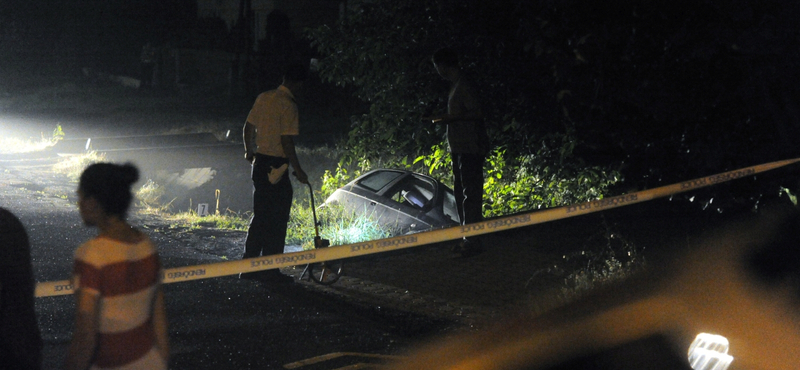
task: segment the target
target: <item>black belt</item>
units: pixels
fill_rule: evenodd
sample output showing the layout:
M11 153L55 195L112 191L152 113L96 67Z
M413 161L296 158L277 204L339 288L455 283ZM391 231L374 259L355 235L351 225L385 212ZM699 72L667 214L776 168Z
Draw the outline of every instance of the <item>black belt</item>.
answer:
M265 164L276 168L284 164L289 163L289 159L284 157L279 157L257 153L256 152L254 164L258 163L259 164Z

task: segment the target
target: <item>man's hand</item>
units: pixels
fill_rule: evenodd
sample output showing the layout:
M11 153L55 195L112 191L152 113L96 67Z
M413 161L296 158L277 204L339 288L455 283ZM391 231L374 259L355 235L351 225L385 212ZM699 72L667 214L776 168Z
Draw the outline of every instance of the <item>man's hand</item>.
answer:
M249 122L245 122L243 129L243 141L245 154L244 157L249 163L253 164L256 147L255 143L256 133L256 129L254 125Z
M297 170L293 171L293 175L298 179L298 181L304 184L308 184L308 178L306 173L301 169L295 169Z
M298 160L293 140L293 136L287 135L281 135L281 144L286 155L291 165L294 170L293 174L300 182L304 184L308 184L308 178L306 174L302 169Z

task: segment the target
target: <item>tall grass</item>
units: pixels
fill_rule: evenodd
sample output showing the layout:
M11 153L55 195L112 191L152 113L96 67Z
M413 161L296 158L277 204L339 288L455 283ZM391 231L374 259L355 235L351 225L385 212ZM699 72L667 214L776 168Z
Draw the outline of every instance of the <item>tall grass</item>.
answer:
M637 246L617 230L617 225L611 225L603 218L598 231L591 236L579 251L563 256L563 264L558 268L564 276L564 284L561 292L567 295L580 295L595 288L611 283L625 279L644 268L646 261Z
M194 211L188 211L176 213L164 213L160 214L162 218L179 226L185 227L190 230L205 228L211 228L225 230L233 230L246 231L249 224L249 218L248 214L240 214L229 211L225 213L211 214L204 216L200 216Z
M85 168L94 163L105 161L105 154L91 151L84 154L71 156L66 157L53 165L53 171L67 176L72 181L77 182L79 179L81 174Z
M367 215L348 212L338 205L326 205L317 209L317 219L319 226L319 233L321 238L329 240L332 245L341 245L385 238L392 236L393 230L387 226L378 224ZM287 235L287 244L300 246L304 249L314 249L313 240L316 235L314 224L314 215L309 205L295 203L292 208Z
M22 139L11 137L0 137L0 154L17 154L37 152L45 150L55 145L56 143L64 138L64 133L61 126L59 124L54 130L51 136L46 138L43 133L40 140Z

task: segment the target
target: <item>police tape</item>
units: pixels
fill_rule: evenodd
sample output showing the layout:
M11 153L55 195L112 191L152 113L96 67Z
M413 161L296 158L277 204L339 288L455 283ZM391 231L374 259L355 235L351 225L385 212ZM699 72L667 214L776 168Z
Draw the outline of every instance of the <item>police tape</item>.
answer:
M431 244L528 226L630 205L677 194L749 176L768 171L798 162L800 158L788 160L777 161L731 171L638 192L555 208L498 218L470 224L377 240L303 251L226 262L165 269L162 281L167 284L233 275L245 272L253 272L355 257ZM35 297L43 297L73 294L73 288L69 280L37 283Z

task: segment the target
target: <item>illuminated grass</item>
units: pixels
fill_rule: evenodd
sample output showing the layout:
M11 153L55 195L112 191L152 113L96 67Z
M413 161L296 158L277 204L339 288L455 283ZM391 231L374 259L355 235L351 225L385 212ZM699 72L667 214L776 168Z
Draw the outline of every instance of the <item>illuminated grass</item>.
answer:
M64 138L64 133L60 125L55 128L51 137L46 139L43 134L41 140L27 140L9 137L0 137L0 154L19 154L43 151L55 145L60 140Z
M317 218L320 223L320 234L321 238L329 240L332 245L341 245L385 238L392 236L392 230L376 223L367 216L349 213L337 206L324 206L317 210ZM313 240L316 234L314 227L312 209L306 204L294 203L290 217L286 243L292 245L300 245L305 250L313 248Z
M148 214L157 215L164 219L173 223L179 227L185 227L189 229L197 229L203 227L230 230L246 230L249 223L249 211L245 214L241 214L228 210L224 213L212 214L204 216L198 215L196 211L190 211L174 213L170 212L173 199L164 204L162 198L165 193L165 189L150 179L148 179L136 193L137 206L138 206L137 212L141 214Z
M189 229L196 229L204 227L209 228L213 228L227 230L239 230L246 231L249 223L249 215L245 214L240 214L230 211L224 214L216 214L204 216L199 216L195 211L190 211L173 214L160 214L164 219L173 222L180 227L185 227Z
M48 140L33 141L14 138L0 138L0 154L14 154L27 153L41 151L53 146L55 143Z
M322 223L320 232L323 239L329 239L332 245L340 245L387 238L393 235L393 230L385 225L381 225L372 220L368 215L346 212L341 206L330 205L319 209L319 211L326 221Z
M53 170L54 172L63 174L67 176L73 181L78 181L83 170L93 163L103 162L105 159L105 154L92 151L84 154L66 157L53 165Z
M174 222L178 226L193 229L205 227L234 230L247 230L252 212L238 213L228 210L225 214L200 216L194 211L172 213L168 212L169 206L158 203L159 193L158 184L146 184L137 194L140 213L158 215L167 221ZM370 240L375 240L391 236L391 230L374 223L368 217L348 214L335 207L324 207L319 210L318 220L323 220L319 230L322 238L330 240L332 245L338 245ZM296 201L293 204L287 229L286 243L290 245L301 245L306 249L311 249L315 235L312 210L309 205Z

